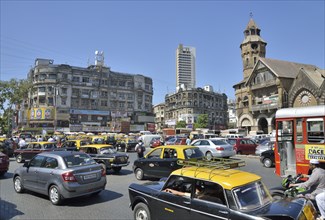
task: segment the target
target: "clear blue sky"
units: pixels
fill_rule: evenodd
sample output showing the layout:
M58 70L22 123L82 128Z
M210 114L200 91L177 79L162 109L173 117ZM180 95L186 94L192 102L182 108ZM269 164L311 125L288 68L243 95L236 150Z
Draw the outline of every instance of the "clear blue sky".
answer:
M223 92L230 98L235 98L233 86L243 79L240 45L244 38L243 32L249 21L249 14L253 12L253 18L261 30L261 37L268 43L266 49L266 57L275 59L315 65L324 70L325 37L324 22L324 0L312 1L212 1L97 1L27 1L1 0L1 39L0 80L8 80L12 78L22 79L26 77L36 58L44 58L53 59L55 64L66 64L74 66L86 67L90 64L94 64L95 50L104 51L105 55L105 64L115 71L136 74L141 74L153 78L154 90L153 104L163 103L165 94L175 92L176 82L176 74L175 51L180 43L187 46L192 46L196 48L196 73L197 87L212 85L215 91Z

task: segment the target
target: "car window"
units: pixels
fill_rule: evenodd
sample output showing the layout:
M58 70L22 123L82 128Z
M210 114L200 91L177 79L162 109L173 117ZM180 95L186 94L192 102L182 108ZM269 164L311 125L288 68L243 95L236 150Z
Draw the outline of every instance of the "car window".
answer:
M100 154L111 154L116 153L116 150L112 147L103 147L101 148L100 149Z
M169 148L165 148L164 151L163 158L177 158L177 151L175 149Z
M45 157L40 155L37 155L30 161L29 166L32 167L41 167L43 161Z
M45 162L43 166L41 167L50 168L48 169L53 169L57 167L58 167L58 163L56 159L55 158L47 157L45 160Z
M57 147L55 146L57 145L51 143L49 144L45 144L43 145L44 149L49 149Z
M159 158L161 154L162 150L161 147L160 149L156 149L150 153L147 157L148 158Z
M84 166L90 164L96 164L96 161L89 156L90 155L84 154L72 154L65 157L64 158L65 163L68 168L78 166Z
M182 192L184 192L191 193L192 189L193 179L186 177L182 176L172 175L167 181L162 190L168 188Z
M236 140L231 139L227 141L232 145L235 145L236 144Z
M224 195L224 191L221 185L217 184L217 183L199 180L196 180L196 190L197 188L194 198L196 199L203 200L216 203L222 204L226 204L225 196Z
M195 146L199 146L201 142L202 141L196 141L192 144L191 145Z
M208 141L204 140L202 140L200 144L201 145L210 145L210 143Z
M33 147L33 149L41 149L41 145L39 144L34 144Z
M247 144L254 145L255 143L255 142L251 140L247 140Z
M189 148L184 150L184 154L186 159L195 158L200 158L204 156L202 152L199 148Z
M212 140L212 142L216 145L226 145L227 143L225 141L219 140Z

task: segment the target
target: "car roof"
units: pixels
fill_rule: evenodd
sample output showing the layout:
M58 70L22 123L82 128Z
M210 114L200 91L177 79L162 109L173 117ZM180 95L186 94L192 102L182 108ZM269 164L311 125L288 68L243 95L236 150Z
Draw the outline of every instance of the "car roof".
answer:
M104 144L88 144L86 145L80 146L79 148L93 147L96 148L108 147L112 147L114 145Z
M73 154L85 154L84 152L74 151L46 151L48 152L43 152L37 155L45 155L43 156L51 155L55 155L63 157Z
M255 174L235 169L219 169L200 167L192 166L194 167L187 167L179 169L174 171L171 175L181 175L181 176L193 178L203 180L214 182L219 184L224 188L230 190L237 187L253 182L260 180L261 180L261 177Z
M163 145L161 146L155 147L154 149L164 148L168 148L181 149L197 148L197 146L185 145Z
M56 144L56 142L40 141L42 142L27 142L30 144Z

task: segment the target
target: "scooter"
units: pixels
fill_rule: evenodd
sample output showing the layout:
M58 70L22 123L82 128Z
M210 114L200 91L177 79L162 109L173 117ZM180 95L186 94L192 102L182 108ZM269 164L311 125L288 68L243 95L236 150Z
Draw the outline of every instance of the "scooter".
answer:
M302 174L298 174L298 175L294 177L291 175L289 175L282 180L281 186L272 188L270 190L271 196L275 199L292 198L297 197L298 194L302 194L308 191L304 188L300 187L289 187L290 184L292 184L304 182L304 180L302 180L303 176Z

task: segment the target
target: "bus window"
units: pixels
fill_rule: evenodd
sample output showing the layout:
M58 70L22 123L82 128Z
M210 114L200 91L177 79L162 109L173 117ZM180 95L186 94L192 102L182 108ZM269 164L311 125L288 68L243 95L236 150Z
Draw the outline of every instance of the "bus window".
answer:
M311 119L307 119L307 130L308 142L311 143L324 143L324 122L322 118L315 118Z
M278 141L281 141L292 140L292 131L293 133L292 126L292 121L279 121L278 124L278 130L281 131L278 136Z
M303 140L303 130L302 119L300 118L296 120L296 141L297 143L301 143Z

